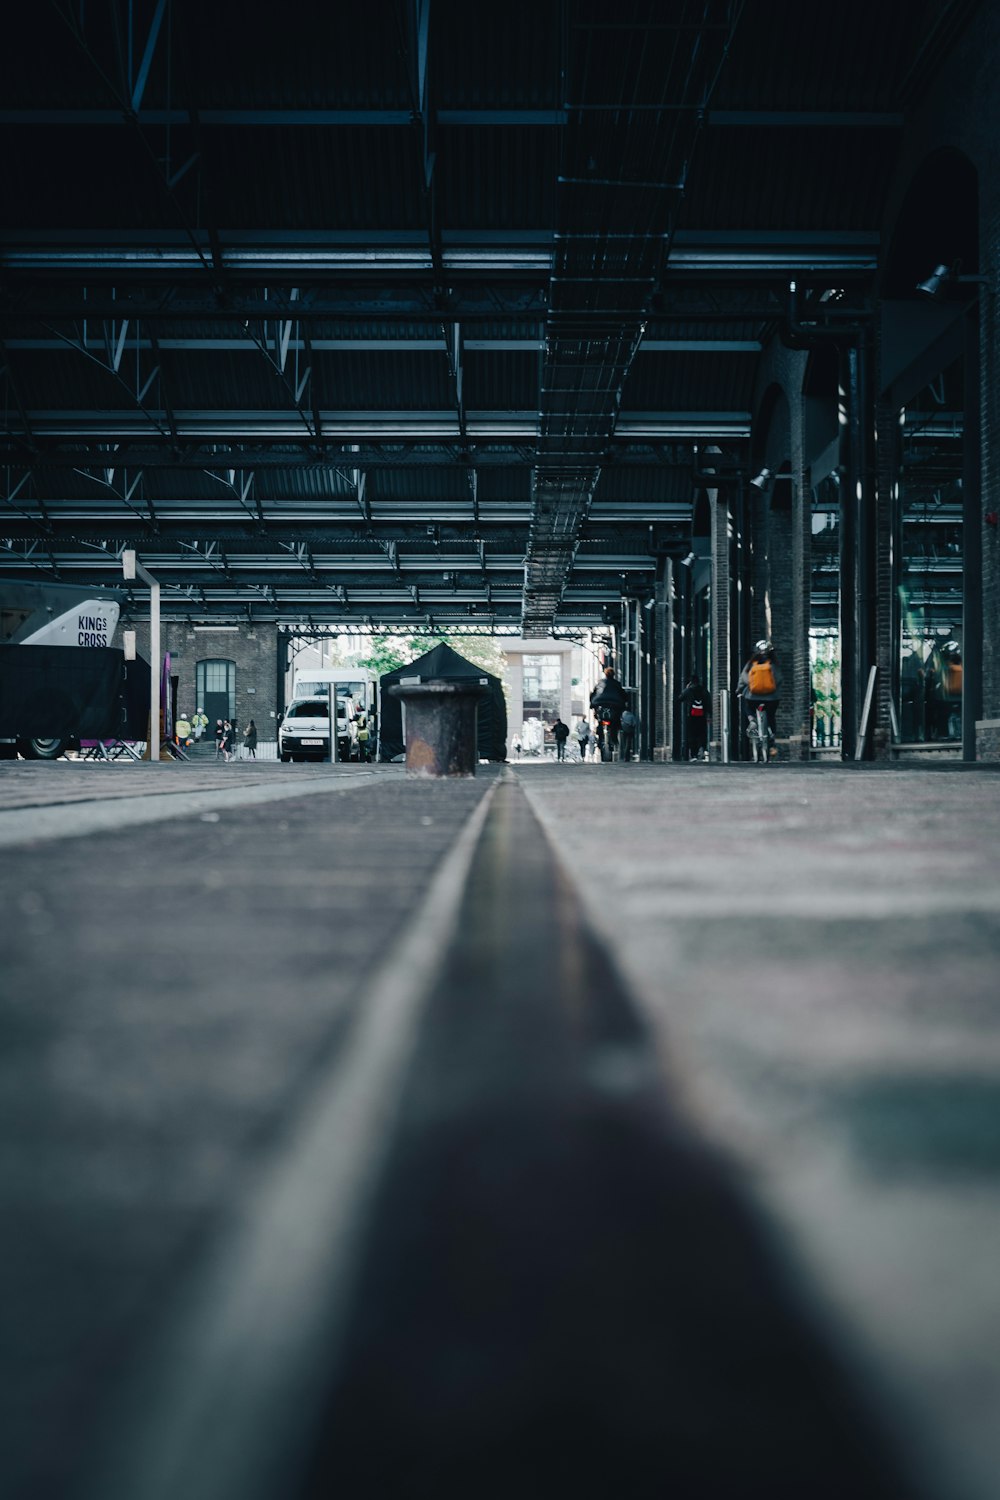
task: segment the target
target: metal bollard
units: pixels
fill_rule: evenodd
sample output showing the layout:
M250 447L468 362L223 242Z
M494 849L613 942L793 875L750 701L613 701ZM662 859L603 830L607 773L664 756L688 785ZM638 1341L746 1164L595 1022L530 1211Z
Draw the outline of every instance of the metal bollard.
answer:
M390 694L401 699L406 708L406 768L408 774L426 777L466 777L474 775L478 756L477 737L477 710L483 687L478 684L438 680L410 684L398 683L389 688Z

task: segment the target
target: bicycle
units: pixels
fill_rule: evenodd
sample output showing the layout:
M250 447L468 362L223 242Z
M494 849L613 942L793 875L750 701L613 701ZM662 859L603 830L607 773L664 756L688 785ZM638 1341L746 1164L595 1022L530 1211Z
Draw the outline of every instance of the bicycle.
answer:
M607 763L616 759L619 746L618 733L618 724L606 713L598 714L597 737L600 750L601 761Z

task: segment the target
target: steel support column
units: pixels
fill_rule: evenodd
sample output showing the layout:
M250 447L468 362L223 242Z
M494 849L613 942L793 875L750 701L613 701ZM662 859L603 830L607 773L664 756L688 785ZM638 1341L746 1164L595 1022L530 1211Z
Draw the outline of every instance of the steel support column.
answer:
M654 617L654 644L655 690L652 705L654 720L653 758L657 761L668 761L671 755L673 678L672 655L673 615L673 561L665 556L660 559L659 570L655 588Z
M977 301L965 318L963 482L963 600L962 633L963 686L962 707L962 759L970 762L977 759L977 721L982 715L983 693L983 603L981 477L980 305Z

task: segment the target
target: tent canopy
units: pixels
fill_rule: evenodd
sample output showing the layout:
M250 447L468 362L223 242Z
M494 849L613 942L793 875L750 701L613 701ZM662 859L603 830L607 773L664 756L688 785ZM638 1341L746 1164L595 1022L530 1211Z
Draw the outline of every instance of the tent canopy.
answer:
M442 642L411 663L383 675L379 682L380 700L379 735L380 757L383 761L391 760L404 752L401 701L386 690L404 679L456 681L480 680L484 684L478 708L477 733L478 756L482 759L501 761L506 759L507 718L505 700L499 678L464 658L448 644Z

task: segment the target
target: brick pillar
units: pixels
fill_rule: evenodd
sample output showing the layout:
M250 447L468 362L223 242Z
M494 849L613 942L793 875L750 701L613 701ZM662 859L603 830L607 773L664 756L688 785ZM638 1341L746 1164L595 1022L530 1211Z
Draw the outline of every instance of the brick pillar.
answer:
M711 633L712 680L709 685L714 705L713 734L718 738L721 722L720 696L723 691L730 692L730 709L732 714L732 696L739 668L734 668L731 645L732 624L731 615L733 594L731 529L732 523L728 493L724 491L708 491L711 513L712 591L710 611Z
M898 418L887 397L881 396L876 404L876 423L879 436L876 455L875 577L876 581L875 662L878 672L869 738L876 759L890 759L892 741L890 709L898 674L899 634L898 622L900 605L896 592L896 569L894 565L895 539L898 533L896 512L898 504L893 494L896 469L894 446L899 431Z
M765 566L769 627L760 632L774 640L776 656L782 671L783 681L777 717L777 737L782 742L792 733L795 740L792 752L794 758L798 758L800 722L798 715L796 669L801 663L793 626L799 592L793 558L793 487L790 476L782 474L776 482L766 514L767 552ZM785 752L782 744L778 753L783 757Z
M662 574L656 581L654 612L655 622L654 626L655 698L653 760L661 762L672 759L673 645L673 629L672 586L673 564L671 559L665 557L662 564Z
M981 453L981 501L979 521L981 548L982 612L981 661L982 681L981 716L976 725L976 759L1000 761L1000 331L998 295L984 288L979 297L980 333L979 386ZM1000 257L1000 195L993 194L983 220L984 264L989 271Z

